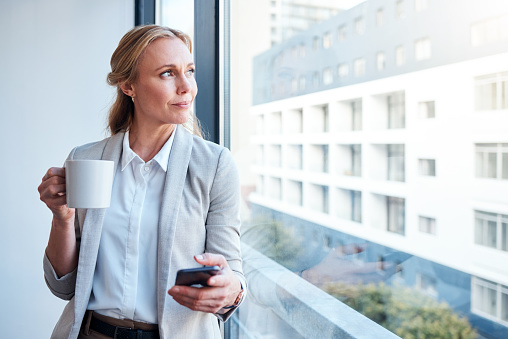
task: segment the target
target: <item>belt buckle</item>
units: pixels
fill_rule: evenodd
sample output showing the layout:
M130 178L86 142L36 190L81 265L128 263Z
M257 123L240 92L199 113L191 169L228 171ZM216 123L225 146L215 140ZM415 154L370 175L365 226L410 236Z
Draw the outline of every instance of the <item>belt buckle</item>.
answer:
M133 329L129 327L115 326L115 330L114 334L113 339L122 339L121 332L119 333L119 329L121 331L123 330L128 331L133 330ZM120 338L118 335L120 334Z

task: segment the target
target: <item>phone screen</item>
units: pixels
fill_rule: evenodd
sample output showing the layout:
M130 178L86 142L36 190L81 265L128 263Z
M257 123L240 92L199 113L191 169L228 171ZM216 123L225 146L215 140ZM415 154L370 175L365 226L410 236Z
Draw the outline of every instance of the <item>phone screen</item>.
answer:
M183 285L190 286L195 285L208 286L207 282L210 277L215 275L219 273L220 269L218 266L205 266L203 267L178 270L176 278L175 285Z

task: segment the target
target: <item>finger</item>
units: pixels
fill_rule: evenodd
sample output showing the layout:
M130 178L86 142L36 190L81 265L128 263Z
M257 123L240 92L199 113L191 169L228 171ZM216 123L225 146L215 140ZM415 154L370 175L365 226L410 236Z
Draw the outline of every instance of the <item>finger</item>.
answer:
M218 254L208 253L202 253L204 254L196 255L194 258L197 262L203 265L213 266L216 265L220 267L222 269L229 266L224 256Z
M39 191L41 200L48 200L54 198L60 197L64 195L66 191L66 185L64 184L41 184L40 187Z
M214 313L221 309L225 298L214 298L216 293L210 293L211 289L206 290L206 288L187 288L180 286L175 286L167 292L173 297L175 301L184 306L196 311L209 312Z
M44 181L51 177L56 176L65 178L65 168L61 167L51 167L46 173L43 178L42 181Z
M43 200L41 197L41 200L52 210L64 206L67 204L67 200L65 195L59 197Z
M224 288L210 287L205 287L197 288L199 287L179 286L174 285L168 292L172 297L180 299L185 300L190 303L195 302L203 302L208 303L213 301L218 302L222 301L226 296L226 291Z
M222 273L224 274L218 274L209 278L207 282L207 284L211 287L228 287L231 283L231 278L229 274ZM232 277L236 278L235 276Z

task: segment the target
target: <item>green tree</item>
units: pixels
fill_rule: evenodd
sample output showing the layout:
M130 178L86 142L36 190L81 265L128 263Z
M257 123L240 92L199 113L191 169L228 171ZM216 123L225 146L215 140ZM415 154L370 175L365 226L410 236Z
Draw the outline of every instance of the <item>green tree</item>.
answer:
M254 248L268 257L292 271L297 270L299 260L304 252L302 244L302 239L296 236L293 228L287 227L280 221L271 219L267 217L259 217L247 225L244 225L242 240Z
M348 285L341 283L330 283L323 288L327 292L377 323L405 339L473 339L478 336L465 317L460 317L445 303L440 303L428 296L416 290L402 286L390 287L382 283L376 285L372 284L364 285Z

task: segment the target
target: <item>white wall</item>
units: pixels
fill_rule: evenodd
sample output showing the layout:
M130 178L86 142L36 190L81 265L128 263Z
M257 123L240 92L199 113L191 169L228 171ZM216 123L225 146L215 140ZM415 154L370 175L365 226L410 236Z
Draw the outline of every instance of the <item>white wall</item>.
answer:
M0 238L0 338L48 338L64 304L50 293L44 282L42 268L42 257L49 233L51 213L39 199L37 187L48 167L62 165L69 151L76 145L102 139L105 135L106 114L114 93L105 81L109 66L109 59L120 38L134 23L134 0L87 0L1 0L0 5L0 145L2 164L0 168L1 193L0 198L0 227L2 234Z

